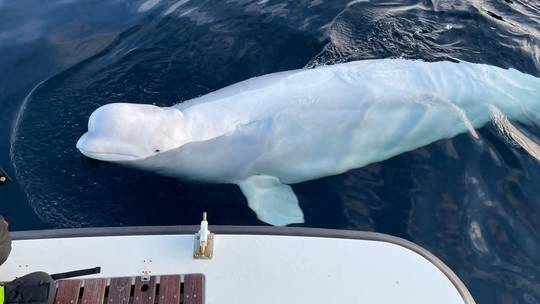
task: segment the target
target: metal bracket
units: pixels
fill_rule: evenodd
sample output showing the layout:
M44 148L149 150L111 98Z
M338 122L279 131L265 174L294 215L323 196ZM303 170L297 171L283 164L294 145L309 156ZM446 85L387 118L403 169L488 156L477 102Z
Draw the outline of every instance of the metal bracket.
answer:
M150 281L150 276L149 271L144 271L142 276L141 277L141 281L142 283L146 283Z
M148 259L143 260L143 268L141 276L140 275L141 281L142 283L146 283L150 281L150 279L152 271L150 270L151 268L152 259L150 259L146 258Z
M195 234L194 243L194 251L193 255L194 259L211 259L213 255L214 234L209 231L208 226L207 215L205 211L203 214L203 220L201 221L200 230Z

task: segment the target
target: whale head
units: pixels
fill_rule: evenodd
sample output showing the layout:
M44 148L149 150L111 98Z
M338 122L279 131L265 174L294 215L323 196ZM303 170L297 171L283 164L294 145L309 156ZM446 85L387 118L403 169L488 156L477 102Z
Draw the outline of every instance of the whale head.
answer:
M128 162L146 158L180 146L186 140L182 129L183 115L181 111L173 108L163 108L152 105L121 103L115 103L102 106L93 112L89 119L87 132L77 141L77 149L85 156L102 161L115 162Z

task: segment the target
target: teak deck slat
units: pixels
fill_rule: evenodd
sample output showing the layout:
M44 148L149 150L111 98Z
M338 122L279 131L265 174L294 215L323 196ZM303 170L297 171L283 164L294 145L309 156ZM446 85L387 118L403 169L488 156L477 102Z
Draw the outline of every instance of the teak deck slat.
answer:
M156 287L156 277L152 275L149 282L142 283L141 277L137 277L136 280L134 295L134 300L133 304L154 304L155 299Z
M104 300L105 292L107 284L107 279L101 278L103 279L88 279L84 281L84 287L82 299L82 304L103 304Z
M128 304L130 300L130 295L132 283L132 277L122 277L120 278L112 278L110 284L108 298L108 304Z
M81 282L81 280L63 280L59 281L56 295L55 304L77 304L79 297Z
M184 304L203 304L203 296L204 276L200 274L191 274L185 276L184 281Z
M142 282L141 277L100 278L80 280L62 280L58 281L55 304L204 304L204 275L200 274L189 274L184 276L175 275L151 276L149 282ZM109 282L107 294L107 283ZM157 283L159 279L159 286Z
M159 300L159 304L180 304L181 275L169 275L167 276L161 276L160 279Z

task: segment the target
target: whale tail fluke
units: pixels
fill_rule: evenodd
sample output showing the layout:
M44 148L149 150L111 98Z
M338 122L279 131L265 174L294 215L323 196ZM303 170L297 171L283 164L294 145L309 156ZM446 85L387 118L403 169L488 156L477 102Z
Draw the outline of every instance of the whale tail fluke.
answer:
M258 219L275 226L284 226L290 224L304 222L304 215L299 205L298 200L291 187L280 182L278 178L272 176L257 175L248 178L238 183L239 186L248 201L248 205L257 215Z
M502 111L509 119L516 120L529 125L540 123L540 78L512 69L505 70L492 67L488 68L493 70L497 69L498 73L490 70L488 83L490 83L493 96L492 105Z

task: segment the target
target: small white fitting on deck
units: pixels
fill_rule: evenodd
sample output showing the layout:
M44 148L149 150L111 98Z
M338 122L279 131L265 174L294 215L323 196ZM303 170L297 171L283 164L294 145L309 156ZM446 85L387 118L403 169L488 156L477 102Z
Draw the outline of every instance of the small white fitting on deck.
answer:
M213 255L213 246L214 234L210 232L208 228L207 213L203 211L203 218L200 225L200 229L195 235L195 239L194 252L193 257L196 259L211 259Z

